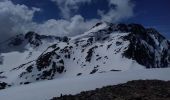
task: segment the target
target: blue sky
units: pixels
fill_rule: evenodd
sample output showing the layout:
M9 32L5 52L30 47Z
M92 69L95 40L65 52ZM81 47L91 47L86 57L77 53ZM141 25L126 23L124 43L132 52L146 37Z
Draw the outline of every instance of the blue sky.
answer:
M170 0L136 0L135 6L136 4L136 6L134 10L135 14L135 16L130 19L130 22L133 22L140 23L148 27L154 27L158 30L163 33L170 38L170 8L169 3L170 5Z
M39 8L41 10L39 11L32 12L32 14L33 18L31 19L33 23L40 24L44 24L45 22L45 25L41 25L41 27L49 26L49 22L51 26L51 23L58 26L59 20L60 22L62 18L67 24L68 22L73 23L69 20L81 20L85 21L81 24L85 25L88 23L92 24L103 19L105 19L108 21L115 23L121 22L122 23L137 23L142 24L146 27L153 27L155 28L162 33L167 37L170 38L170 10L169 3L170 5L170 0L118 0L120 1L117 6L114 1L119 1L117 0L8 0L10 1L15 5L19 4L20 5L24 4L29 10L33 7ZM121 9L116 12L109 15L109 11L113 10L113 13L115 10L113 9L117 7ZM69 1L69 5L63 4L66 2L65 1ZM126 3L122 3L127 1L131 2L130 3L130 4ZM104 12L101 14L99 14L99 10ZM79 17L73 18L76 15L80 15ZM81 32L85 30L80 27L81 29L80 33ZM115 16L110 15L115 13ZM53 21L49 21L49 20L53 19ZM61 34L64 31L60 31ZM56 20L56 24L53 23L53 22L55 22ZM61 3L61 1L64 1L64 2ZM76 1L76 3L74 2L72 1ZM66 24L61 23L64 25ZM88 26L86 29L89 28ZM127 12L126 10L127 7Z
M37 12L35 17L34 18L35 21L40 22L47 21L45 20L52 19L58 19L62 18L59 13L60 11L56 4L53 2L49 0L11 0L16 4L23 4L28 6L29 7L34 7L41 8L42 10L41 12ZM97 11L99 8L104 10L108 10L109 8L108 9L108 4L107 0L95 0L90 3L82 4L79 9L76 13L77 14L81 14L84 18L89 19L96 18L100 17L97 15Z
M170 0L133 0L132 3L133 1L135 5L134 12L134 16L129 19L121 21L119 22L134 23L140 23L146 26L147 27L154 27L156 28L170 38L170 33L167 32L170 32L170 8L169 3L170 5ZM13 2L21 4L24 4L30 7L34 7L41 8L42 10L42 12L38 12L34 18L35 21L40 22L47 21L45 20L51 19L55 19L62 18L59 13L59 10L55 3L54 3L49 0L13 0ZM83 17L87 19L98 18L97 11L99 8L104 10L107 11L108 9L108 5L107 0L96 0L89 4L85 4L81 5L78 12L77 13L81 14Z

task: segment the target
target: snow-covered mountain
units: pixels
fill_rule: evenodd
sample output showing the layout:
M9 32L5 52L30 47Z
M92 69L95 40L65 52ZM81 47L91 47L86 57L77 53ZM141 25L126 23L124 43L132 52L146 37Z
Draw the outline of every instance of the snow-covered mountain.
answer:
M1 60L0 71L0 88L2 88L24 84L27 84L44 80L58 79L62 78L71 77L76 77L82 75L86 75L100 73L105 73L113 71L116 72L121 71L125 71L133 69L158 68L170 67L170 43L167 39L154 29L149 29L145 28L141 25L137 24L114 24L105 22L101 22L92 27L91 29L83 34L77 36L71 37L60 37L40 35L34 32L30 32L24 35L22 34L16 36L0 44L0 56Z

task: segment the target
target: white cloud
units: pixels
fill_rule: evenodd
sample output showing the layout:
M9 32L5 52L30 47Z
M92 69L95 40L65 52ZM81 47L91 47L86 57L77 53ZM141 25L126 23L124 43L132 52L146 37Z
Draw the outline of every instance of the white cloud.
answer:
M117 22L123 19L125 19L133 16L133 10L134 4L130 1L132 0L108 0L109 4L108 5L110 9L109 10L107 13L104 13L104 11L99 10L98 13L101 17L101 19L96 19L86 20L80 15L74 15L74 13L78 10L80 5L86 3L90 3L93 1L91 0L50 0L56 3L60 10L61 14L62 15L64 19L60 20L55 20L53 19L45 22L44 24L40 25L39 26L39 31L37 32L41 33L46 34L44 33L52 34L56 34L59 36L67 35L69 36L73 36L79 34L81 34L91 28L93 25L102 20L105 21L113 22ZM112 7L115 6L115 8Z
M25 33L29 31L34 31L40 34L54 35L59 36L65 36L65 35L69 36L73 36L79 34L81 34L89 29L98 22L102 20L113 22L116 22L125 18L129 18L129 17L133 16L133 3L129 2L132 0L109 0L109 4L110 10L106 13L101 13L101 11L99 11L100 13L101 19L96 19L94 18L90 20L86 20L83 16L77 14L71 13L73 12L77 10L78 10L80 5L85 3L89 3L93 0L54 0L59 7L64 17L61 19L56 20L54 19L50 19L41 24L39 24L35 22L33 22L33 17L35 16L35 12L37 12L41 10L37 8L30 8L25 5L15 4L11 2L13 1L7 0L1 0L0 3L0 34L1 36L0 41L1 41L14 35L20 33ZM116 5L116 8L112 8L113 5ZM67 18L69 19L64 19Z
M117 22L123 19L129 18L133 16L133 11L134 5L132 1L133 0L107 0L109 4L108 3L109 9L109 11L105 13L105 11L99 10L98 11L98 15L101 16L101 20L108 21ZM81 4L90 3L96 0L50 0L56 3L60 10L62 17L66 19L70 19L79 8L79 7Z
M32 23L32 19L34 15L35 12L41 10L37 8L35 8L29 9L27 6L23 5L14 5L11 1L7 0L2 0L4 1L0 1L0 29L1 41L10 37L11 36L16 35L14 34L25 32L31 29L34 25L34 23Z
M71 21L68 27L66 28L70 31L68 32L74 33L71 35L75 35L80 34L88 30L89 29L100 20L96 19L86 20L80 15L76 15L70 19L72 20Z
M76 15L72 17L71 20L65 20L63 19L59 20L51 19L47 21L42 24L39 24L37 27L35 31L42 34L54 35L61 36L73 36L78 34L82 34L85 31L89 29L97 22L99 21L97 19L87 20L87 21L80 15Z
M112 22L117 22L123 20L121 19L126 19L132 17L133 15L133 11L134 5L131 0L108 0L109 4L110 5L108 5L110 9L109 10L107 13L104 13L104 11L98 10L98 14L100 15L102 20Z
M50 0L56 3L59 8L61 12L62 18L63 16L66 20L67 19L71 18L74 13L78 10L80 5L85 3L89 3L92 1L90 0Z
M15 4L8 0L3 0L5 1L0 1L0 35L4 37L2 37L0 38L0 42L10 37L20 33L25 33L29 31L34 31L40 34L54 35L59 36L63 36L68 35L66 36L71 36L75 35L80 34L87 30L92 26L98 21L97 19L87 20L86 20L80 15L75 15L69 19L61 19L57 20L53 19L50 19L41 24L39 24L35 22L33 22L33 18L36 11L40 11L41 10L37 8L33 8L29 9L27 6L23 5L18 5L20 4L15 5Z

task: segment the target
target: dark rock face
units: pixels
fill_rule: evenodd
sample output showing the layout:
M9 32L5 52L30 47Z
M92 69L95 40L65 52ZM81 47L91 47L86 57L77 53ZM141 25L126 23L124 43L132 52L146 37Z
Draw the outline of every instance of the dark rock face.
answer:
M166 81L152 80L140 80L136 81L131 81L124 84L119 84L119 85L103 87L104 88L93 90L94 91L82 92L80 94L74 95L67 95L59 97L55 97L52 99L50 100L170 100L170 81L164 82Z
M0 82L0 90L3 89L5 89L8 85L8 84L4 82Z
M119 25L115 25L113 28L113 32L114 31L127 32L128 32L128 28L126 24L117 24Z
M40 71L45 68L49 66L50 66L52 58L52 56L56 55L55 52L49 52L45 54L40 56L37 60L36 62L38 70L40 70Z
M29 43L33 45L38 46L41 44L41 40L40 35L36 34L38 33L33 32L29 32L25 35L25 39L28 39Z
M69 42L69 38L66 36L65 35L62 39L63 42Z
M108 28L101 30L95 33L95 34L97 38L96 40L101 40L104 38L105 38L103 34L110 34L113 32L118 32L123 33L121 32L130 33L128 34L130 35L122 37L125 38L123 39L130 42L128 49L124 52L123 56L127 58L132 59L136 61L140 64L144 66L146 66L146 68L159 68L170 67L170 42L163 36L153 28L144 28L142 25L138 24L108 24ZM102 24L103 23L98 23L93 27L95 27ZM116 45L119 45L121 43L116 43ZM109 46L108 47L109 49Z
M125 57L129 58L133 58L132 59L137 61L139 64L144 65L148 68L156 66L154 64L155 59L154 54L154 52L151 52L148 47L147 47L143 44L142 44L140 40L136 39L135 35L131 34L126 38L129 39L130 42L128 50L124 52Z
M64 70L64 62L62 58L61 60L61 57L54 52L49 52L45 54L40 56L36 62L37 69L40 70L38 71L45 70L41 73L43 74L39 77L42 79L52 79L58 71L58 73L62 73ZM54 57L58 59L55 61L54 62L52 58Z
M128 58L132 58L132 59L137 61L138 63L147 67L148 68L159 68L170 67L170 61L166 58L169 58L170 56L170 48L169 41L167 40L160 34L154 30L149 29L145 29L142 27L140 26L136 27L132 26L131 32L128 36L124 37L124 39L130 41L129 47L127 51L125 51L124 56ZM134 30L133 28L134 27Z
M94 51L95 48L97 48L99 47L95 46L90 49L89 50L87 53L87 54L86 58L85 58L87 62L90 62L92 58Z

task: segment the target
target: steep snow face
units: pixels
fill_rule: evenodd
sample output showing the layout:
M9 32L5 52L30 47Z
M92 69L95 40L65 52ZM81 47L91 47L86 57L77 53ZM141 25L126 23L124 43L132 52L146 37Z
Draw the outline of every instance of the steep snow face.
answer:
M49 36L41 36L32 32L29 33L22 37L24 38L21 44L14 43L18 45L11 48L13 49L9 52L5 52L5 49L1 51L3 53L0 55L4 56L5 61L15 59L14 61L8 64L8 62L2 62L6 65L7 69L1 71L0 76L1 80L0 85L5 87L18 85L23 84L27 84L43 80L59 79L61 78L81 76L85 75L101 73L106 73L112 71L116 72L119 71L125 71L135 69L153 68L157 68L170 67L170 43L161 35L157 32L152 29L146 29L140 25L136 24L131 24L127 25L123 24L114 24L103 22L105 23L98 23L88 31L81 35L74 37L69 38L65 37L62 38ZM15 49L21 46L23 51L23 52L16 53L17 49ZM17 60L10 56L13 55L21 58ZM31 50L31 55L27 58L27 54L28 56ZM8 45L7 48L10 48Z

